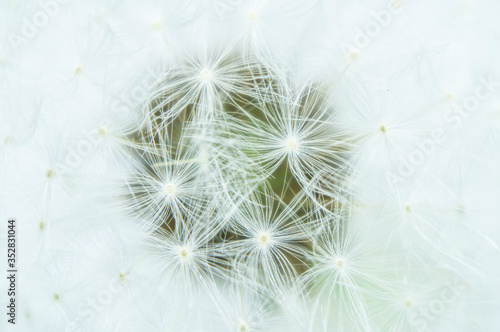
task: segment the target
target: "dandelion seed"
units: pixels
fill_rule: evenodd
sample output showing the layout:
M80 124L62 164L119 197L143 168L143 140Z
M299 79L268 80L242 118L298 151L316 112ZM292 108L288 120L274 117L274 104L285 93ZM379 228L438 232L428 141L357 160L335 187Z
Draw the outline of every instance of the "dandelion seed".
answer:
M191 257L192 253L192 251L189 247L181 246L179 249L179 257L183 260L187 260Z
M357 61L359 57L359 53L355 51L352 51L348 53L347 58L350 61L348 62L353 62Z
M83 73L84 69L82 66L77 66L74 70L74 75L77 76L81 75Z
M97 134L100 137L104 137L108 133L108 129L104 126L103 126L98 129Z
M211 81L213 78L213 73L208 69L203 69L200 74L200 78L204 81Z
M244 151L247 151L250 159L261 166L269 175L276 171L285 161L292 174L302 187L312 192L337 198L343 193L343 182L349 173L349 155L350 144L344 137L343 133L335 128L335 108L327 96L323 95L328 89L326 85L316 86L309 82L298 88L294 89L285 82L279 82L276 91L270 91L261 95L257 102L259 112L253 115L241 109L239 118L229 122L229 130L240 136Z
M166 184L164 188L165 193L170 196L175 196L177 189L176 185L173 183L170 182Z
M338 270L343 270L345 266L345 262L343 258L337 258L335 262L335 265Z
M260 244L261 245L265 247L269 244L271 240L271 236L270 236L269 232L260 232L258 235L258 241Z
M287 139L286 143L286 147L289 152L293 152L298 150L299 148L299 143L298 139L294 137L291 137Z
M277 199L272 197L266 189L262 192L250 195L249 199L243 202L230 221L231 226L236 234L240 235L243 239L225 243L223 247L234 253L236 262L246 272L258 278L261 270L266 281L276 290L291 282L297 274L291 262L292 257L298 260L305 254L305 249L300 246L301 242L305 241L306 237L293 221L294 206L298 206L297 201L293 202L290 207L282 207Z
M382 262L380 259L374 260L370 257L370 250L362 247L349 231L329 223L315 240L314 252L310 257L314 262L313 266L300 277L301 284L316 296L318 306L317 310L330 316L334 313L345 321L360 327L370 326L367 316L366 297L373 289L382 288L388 283L379 273ZM333 218L331 215L326 218ZM349 306L344 305L349 302Z
M240 323L238 325L237 331L240 332L247 332L249 331L249 327L247 323L244 321L240 321Z
M259 18L259 14L255 11L251 11L249 12L248 12L247 16L248 20L253 21L257 21Z
M163 22L159 21L155 21L154 23L153 21L152 28L153 30L157 30L158 31L163 29Z

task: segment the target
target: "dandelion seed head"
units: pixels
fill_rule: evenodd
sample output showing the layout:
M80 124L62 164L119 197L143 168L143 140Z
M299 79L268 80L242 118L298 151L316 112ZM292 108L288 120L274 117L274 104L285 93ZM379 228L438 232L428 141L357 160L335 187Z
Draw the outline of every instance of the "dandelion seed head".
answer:
M129 283L137 274L166 284L143 291L141 283L130 282L120 301L144 309L133 316L133 329L178 331L206 329L242 332L269 330L354 330L401 331L415 329L411 313L439 293L461 291L467 284L442 289L444 280L455 276L491 278L481 290L492 299L468 296L436 318L443 329L487 327L488 319L463 316L469 307L480 314L491 311L472 308L477 302L489 306L495 299L495 270L479 271L499 251L491 223L497 176L483 166L486 155L473 150L478 145L497 161L500 153L494 144L499 133L500 108L485 100L484 107L491 113L474 115L442 145L437 137L422 143L422 148L439 150L429 167L430 177L421 172L391 188L383 176L388 171L408 169L396 160L429 133L426 124L441 123L442 115L436 107L456 104L472 85L475 71L486 72L490 52L464 52L466 44L448 43L464 31L491 25L494 17L482 17L490 8L476 8L470 0L419 6L404 0L389 0L381 16L361 27L374 34L353 41L373 42L371 48L341 46L326 41L342 32L343 22L321 19L331 11L311 0L236 9L234 2L217 7L218 14L228 17L220 25L202 17L204 2L151 1L133 6L134 1L110 1L77 10L93 14L87 31L69 26L58 29L55 43L35 43L28 48L55 60L34 77L20 66L33 58L0 58L0 70L9 89L0 95L2 161L8 164L2 172L2 192L14 185L23 210L25 192L35 183L36 196L19 218L32 219L29 251L36 254L26 279L39 288L38 272L56 284L40 294L45 306L41 323L55 321L63 306L76 307L79 296L95 287L79 287L89 276ZM411 13L402 20L409 24L424 20L429 29L418 32L419 43L407 42L401 32L387 39L377 37L376 24L390 23L405 5ZM91 322L72 322L98 329L124 321L119 311L105 309L110 314ZM356 21L360 12L358 4L334 5L346 22ZM472 99L466 99L443 120L460 123ZM496 32L464 39L489 51ZM74 135L91 124L93 138L103 144L94 147ZM17 0L7 0L8 16L25 15ZM127 108L125 112L106 113L107 124L97 122L112 104ZM46 233L53 230L72 235L60 244ZM488 250L474 256L470 252L483 238ZM477 88L485 98L497 82ZM304 52L289 52L289 47L308 44ZM45 259L61 259L61 264L45 267ZM64 111L68 103L78 108L73 114ZM161 316L151 318L152 309L161 307ZM484 61L471 61L476 53L484 53ZM127 300L140 290L141 302ZM404 219L419 221L417 228L406 224ZM58 138L69 133L72 138L68 143ZM475 131L474 124L487 125L483 130ZM54 330L63 325L56 322L47 329ZM76 151L68 151L74 143L80 143ZM72 23L71 15L59 21ZM26 71L27 85L20 81ZM216 33L223 27L231 33ZM64 165L74 170L66 175ZM447 33L431 35L446 28ZM463 75L456 79L457 67ZM116 233L117 241L108 240Z

